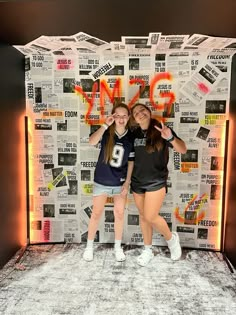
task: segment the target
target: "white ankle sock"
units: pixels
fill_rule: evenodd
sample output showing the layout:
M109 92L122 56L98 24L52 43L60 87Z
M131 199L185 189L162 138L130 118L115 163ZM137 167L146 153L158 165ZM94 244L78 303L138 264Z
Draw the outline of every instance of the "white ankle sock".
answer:
M152 245L145 245L144 249L145 247L145 250L150 250L151 251L152 249Z
M117 248L121 248L121 240L115 240L115 242L114 247Z
M87 248L93 248L93 246L94 240L87 240Z
M176 237L175 236L172 232L172 234L171 239L167 241L168 246L169 245L173 244L173 242L174 242Z

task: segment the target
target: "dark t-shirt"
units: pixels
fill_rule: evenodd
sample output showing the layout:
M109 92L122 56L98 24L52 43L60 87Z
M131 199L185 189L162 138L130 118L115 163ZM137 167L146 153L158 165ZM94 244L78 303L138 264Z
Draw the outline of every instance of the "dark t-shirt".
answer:
M155 150L155 151L149 154L146 150L146 132L141 129L142 128L138 128L133 132L134 140L134 145L135 157L134 168L131 180L133 184L138 185L148 185L159 182L159 183L163 183L167 181L168 174L168 170L167 166L169 159L169 147L173 147L171 143L163 139L163 147L160 151ZM175 132L171 129L174 136L179 139Z
M113 158L110 162L106 163L104 161L105 145L108 138L108 131L105 131L101 140L101 147L99 156L98 161L96 165L94 177L94 181L99 184L107 186L121 186L125 182L127 174L128 161L133 161L134 157L133 138L131 133L128 129L122 136L115 134L114 141Z

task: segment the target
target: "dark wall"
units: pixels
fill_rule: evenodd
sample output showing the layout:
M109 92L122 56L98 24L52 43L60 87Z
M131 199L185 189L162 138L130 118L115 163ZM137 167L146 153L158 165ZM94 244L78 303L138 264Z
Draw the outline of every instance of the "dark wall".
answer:
M23 56L11 46L0 44L0 57L1 63L0 86L0 111L1 115L0 134L0 146L1 150L0 159L0 247L0 267L4 265L19 248L26 243L26 198L25 165L24 123L25 105L24 72Z
M236 139L236 86L236 54L233 59L232 68L230 106L229 128L228 157L228 176L226 180L227 185L226 204L226 217L225 236L224 249L226 255L234 266L236 269L236 151L235 147Z
M49 0L21 1L17 0L8 2L0 3L0 40L14 44L25 44L42 35L72 35L80 31L82 31L108 41L115 40L120 40L121 35L146 35L150 32L155 32L160 31L164 34L191 34L196 33L228 37L236 37L236 21L235 17L236 7L236 0L230 0L219 1L213 0L150 0L146 1L128 0L55 0Z

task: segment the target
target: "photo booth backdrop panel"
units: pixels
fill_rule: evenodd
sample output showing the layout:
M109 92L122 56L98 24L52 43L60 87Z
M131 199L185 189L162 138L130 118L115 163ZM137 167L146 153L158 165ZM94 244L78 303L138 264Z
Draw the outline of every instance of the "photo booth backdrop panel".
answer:
M44 37L23 47L15 47L26 54L26 87L27 107L30 124L29 129L31 140L29 144L30 154L30 195L31 199L30 214L31 242L77 242L86 241L89 220L92 210L93 175L99 151L98 147L88 146L89 135L103 123L106 115L110 113L114 102L123 101L131 107L137 101L144 103L151 109L153 116L163 121L170 127L186 142L188 150L185 155L170 150L168 190L161 212L172 231L177 230L180 236L181 244L188 247L220 250L225 134L225 125L228 113L232 51L219 49L213 53L214 42L212 37L205 36L209 43L195 51L193 47L202 43L203 35L195 36L195 41L181 36L168 37L158 35L156 41L150 41L154 34L145 37L122 38L121 42L108 43L81 32L72 37L76 43L56 46L59 42ZM125 215L124 243L139 244L143 242L139 224L139 216L131 194L129 193ZM108 202L96 236L97 242L113 242L114 224L111 219L113 200L108 197ZM158 232L153 235L153 244L160 245L166 244L163 238ZM216 43L220 48L233 42L233 39L224 39Z

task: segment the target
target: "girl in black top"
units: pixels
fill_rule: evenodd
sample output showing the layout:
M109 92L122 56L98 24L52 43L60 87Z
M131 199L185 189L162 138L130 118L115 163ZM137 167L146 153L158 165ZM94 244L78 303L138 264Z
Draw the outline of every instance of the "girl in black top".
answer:
M171 260L179 260L181 256L181 249L177 232L171 232L164 218L158 215L166 193L166 185L168 173L167 165L169 158L169 147L173 148L178 152L184 154L187 150L184 141L180 139L172 129L152 118L150 109L143 104L137 103L132 107L131 112L132 117L139 126L134 132L134 144L135 156L134 167L131 180L131 186L133 193L134 199L140 215L141 230L142 230L145 248L142 254L139 256L137 261L140 266L146 266L153 257L152 247L152 240L153 228L163 235L167 243L171 253Z

